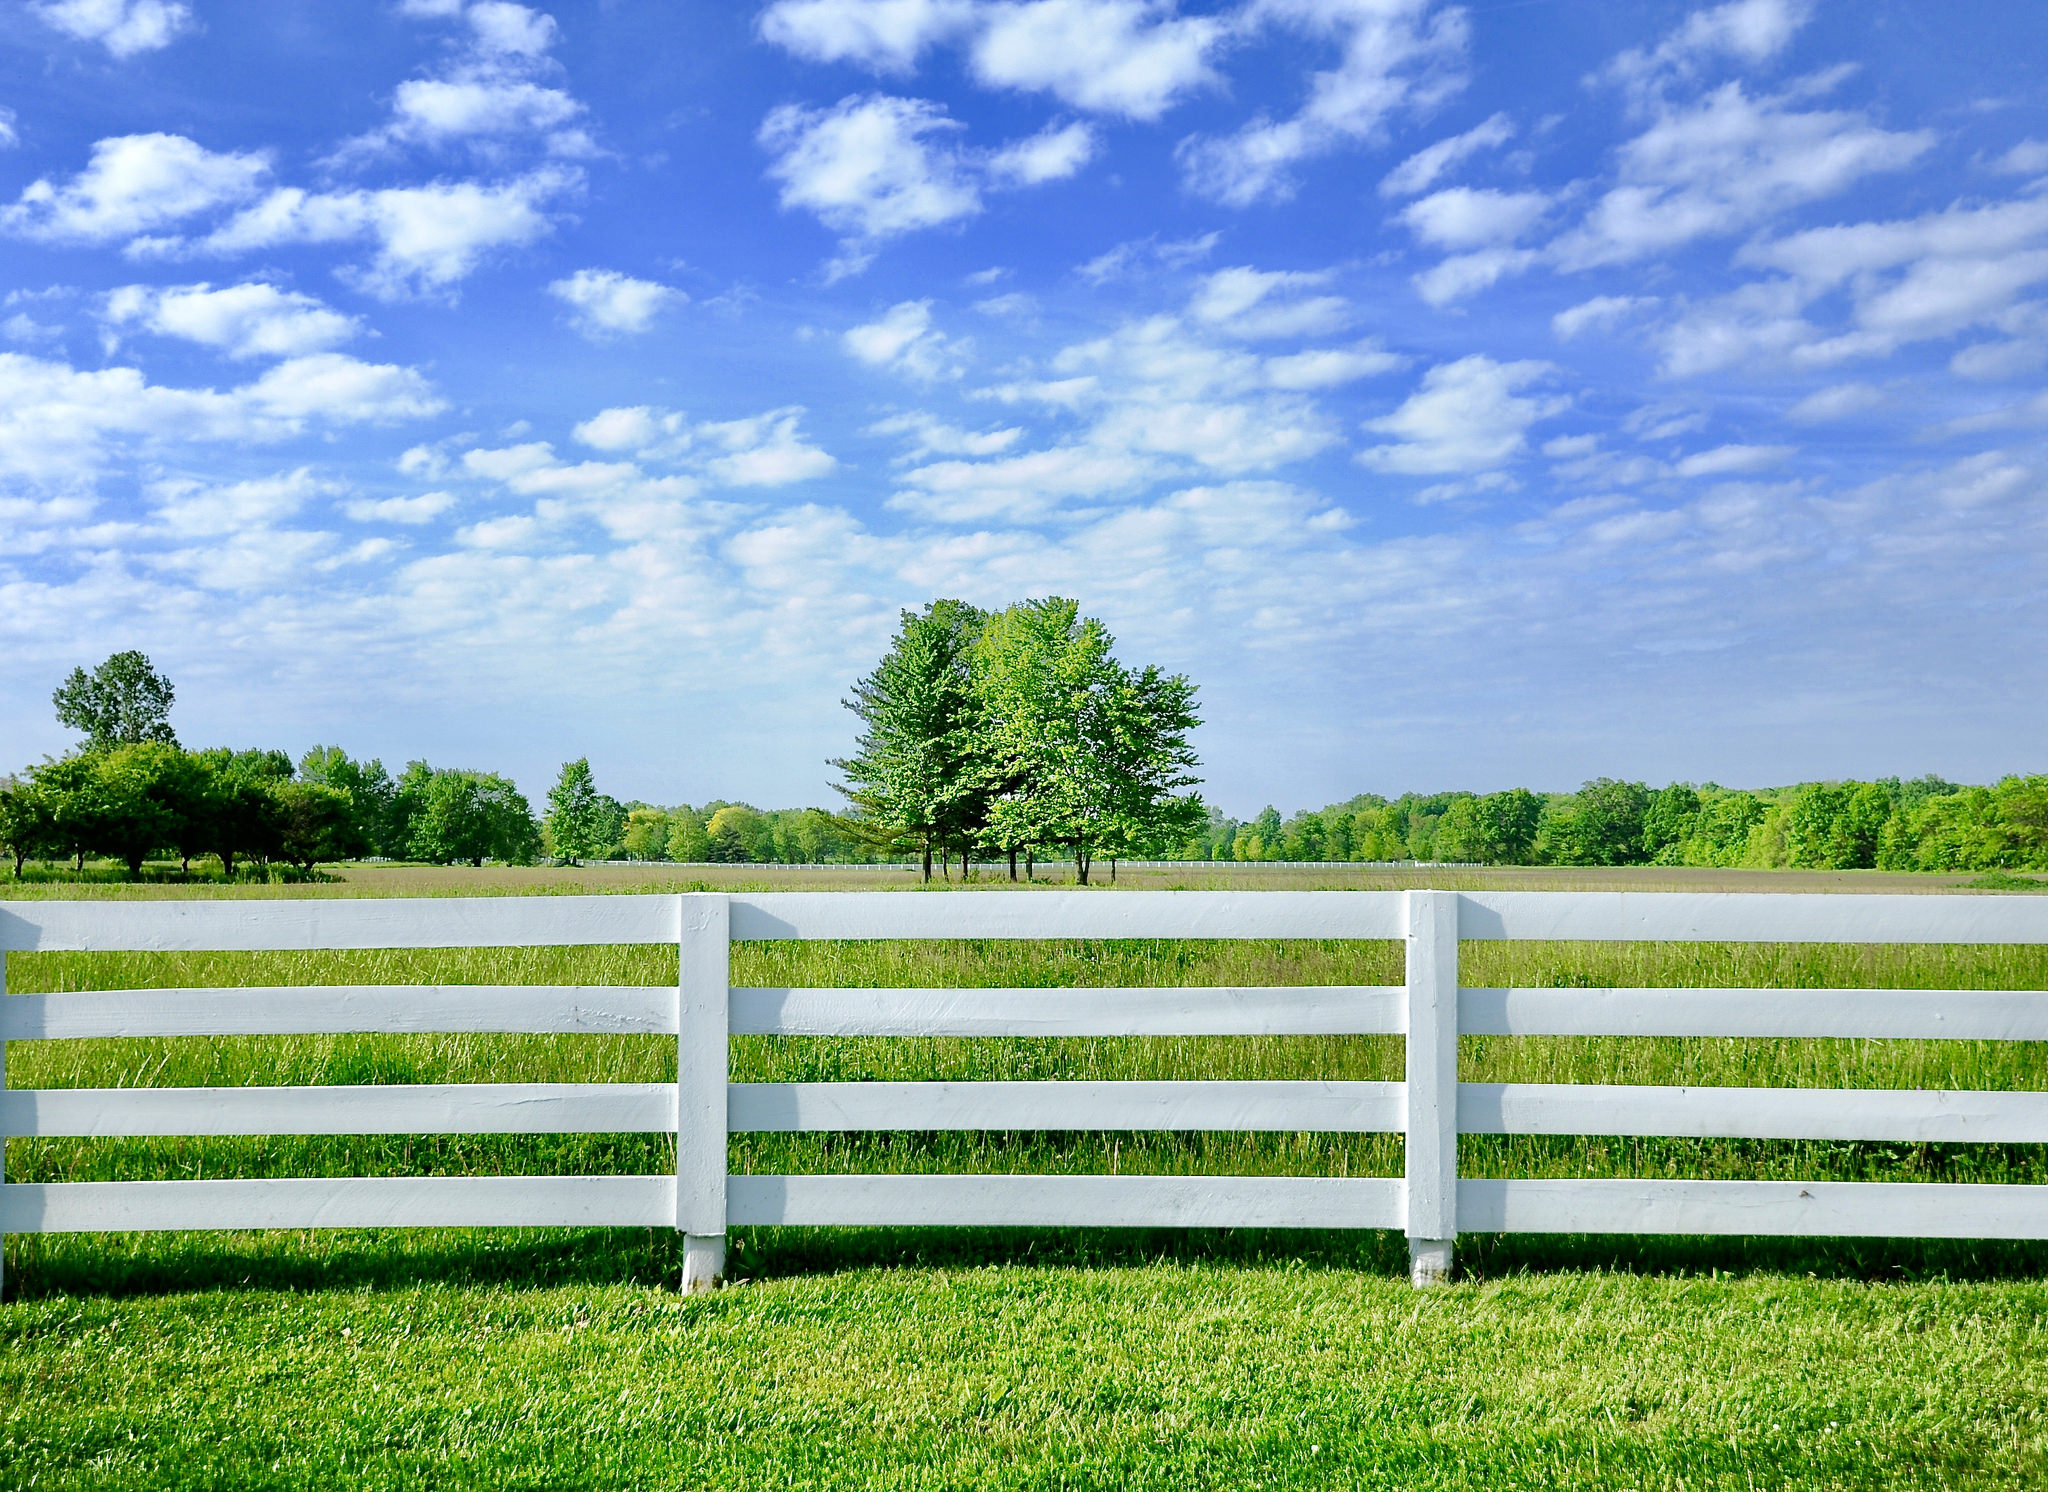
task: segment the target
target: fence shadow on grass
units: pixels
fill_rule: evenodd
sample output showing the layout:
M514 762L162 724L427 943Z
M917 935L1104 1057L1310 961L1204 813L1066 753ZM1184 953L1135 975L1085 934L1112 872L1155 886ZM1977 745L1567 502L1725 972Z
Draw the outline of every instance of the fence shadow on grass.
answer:
M627 1286L674 1291L682 1264L681 1239L669 1231L644 1229L355 1230L324 1233L66 1235L8 1239L6 1299L143 1297L226 1291L278 1292ZM730 1267L734 1278L759 1281L822 1277L868 1270L1010 1268L1109 1269L1168 1265L1353 1271L1397 1281L1407 1276L1406 1240L1387 1231L1230 1229L854 1228L775 1227L734 1230ZM1781 1275L1870 1282L2032 1280L2048 1277L2048 1242L1467 1234L1458 1243L1459 1278L1480 1282L1526 1275L1604 1273L1671 1277Z

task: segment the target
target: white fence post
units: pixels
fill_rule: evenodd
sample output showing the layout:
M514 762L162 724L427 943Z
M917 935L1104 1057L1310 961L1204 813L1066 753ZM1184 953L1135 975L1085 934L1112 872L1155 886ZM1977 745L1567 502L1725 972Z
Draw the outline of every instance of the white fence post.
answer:
M6 1044L4 1029L0 1029L0 1095L4 1095L6 1088ZM4 1128L0 1128L0 1191L5 1189L5 1168L6 1134ZM5 998L7 992L5 951L0 951L0 998ZM0 1298L4 1298L4 1263L5 1233L0 1231Z
M1417 1288L1435 1284L1450 1274L1456 1228L1458 1048L1458 893L1420 889L1407 892L1406 979L1406 1168L1407 1222L1412 1282Z
M725 1273L728 1147L729 903L722 893L696 893L679 896L678 1056L676 1154L676 1229L685 1235L682 1289L686 1294L715 1289Z

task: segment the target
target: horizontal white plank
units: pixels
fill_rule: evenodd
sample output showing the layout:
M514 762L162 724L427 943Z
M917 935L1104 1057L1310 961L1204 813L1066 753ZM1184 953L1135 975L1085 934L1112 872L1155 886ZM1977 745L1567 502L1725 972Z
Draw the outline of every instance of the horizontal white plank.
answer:
M1460 1035L1508 1035L2005 1040L2048 1041L2048 991L1960 991L1883 989L1631 988L1606 989L1468 988L1459 991Z
M2035 1239L2048 1238L2048 1186L2020 1185L1601 1179L1465 1179L1458 1186L1458 1225L1465 1232L1619 1233Z
M735 1034L977 1037L1034 1036L1263 1035L1399 1033L1406 1016L1401 987L1307 986L1303 987L882 989L821 989L734 988L731 993L731 1029Z
M1026 1081L1022 1082L877 1082L732 1085L729 1100L729 1127L735 1131L958 1130L1075 1130L1400 1131L1404 1125L1402 1084L1390 1082L1239 1081Z
M365 1227L610 1226L672 1227L674 1220L674 1177L642 1176L369 1178L31 1183L0 1186L0 1233Z
M1397 1178L959 1175L731 1176L727 1214L734 1225L1060 1226L1401 1228L1406 1223L1403 1183Z
M1458 1126L1464 1133L1716 1137L1919 1142L2048 1143L2048 1093L1921 1090L1870 1090L1460 1083L1458 1094Z
M541 986L408 986L402 985L123 990L16 996L0 1000L0 1040L266 1034L507 1032L511 1033L673 1034L677 1028L675 987Z
M194 1087L12 1090L0 1095L0 1133L18 1137L91 1136L675 1132L675 1084L417 1084L202 1088Z
M1156 938L1388 939L1403 936L1400 892L1141 892L1100 889L1063 891L859 892L798 892L733 895L730 932L734 940L987 938L991 939Z
M2048 895L1697 893L1627 892L1469 892L1461 894L1459 936L1464 939L1898 943L2048 943Z
M189 951L402 948L469 946L539 946L674 943L678 928L678 898L660 895L487 897L220 899L140 901L70 900L0 901L0 950Z

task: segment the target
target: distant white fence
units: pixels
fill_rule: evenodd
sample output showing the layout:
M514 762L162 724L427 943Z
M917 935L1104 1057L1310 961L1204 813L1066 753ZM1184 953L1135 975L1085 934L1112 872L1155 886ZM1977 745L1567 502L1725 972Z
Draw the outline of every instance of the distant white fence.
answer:
M17 1137L373 1133L664 1132L677 1138L674 1175L5 1183L0 1174L0 1233L312 1227L614 1225L673 1227L686 1235L686 1286L716 1281L729 1225L967 1225L1390 1228L1406 1231L1417 1284L1442 1275L1457 1231L2048 1238L2048 1185L1460 1178L1460 1132L2048 1143L2048 1094L1459 1083L1456 1039L1461 1034L2048 1040L2048 991L1467 988L1458 981L1460 939L1993 944L2048 942L2048 899L2020 896L1375 892L1077 892L925 894L899 892L366 900L61 901L0 903L0 960L7 950L288 950L675 943L680 977L675 987L363 986L99 991L0 998L0 1087L8 1040L364 1032L674 1033L679 1057L675 1084L485 1084L0 1091L0 1134ZM732 989L727 964L735 939L1405 939L1406 984L1384 987L989 989ZM994 1036L1405 1034L1406 1082L1242 1081L730 1084L730 1035ZM968 1175L727 1175L730 1132L948 1129L1383 1131L1407 1136L1401 1178Z

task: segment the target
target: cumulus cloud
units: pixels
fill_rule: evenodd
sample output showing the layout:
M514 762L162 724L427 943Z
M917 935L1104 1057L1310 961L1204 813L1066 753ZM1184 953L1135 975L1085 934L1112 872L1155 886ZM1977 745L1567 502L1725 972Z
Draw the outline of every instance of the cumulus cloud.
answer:
M768 174L781 183L781 205L808 210L842 236L841 253L828 269L832 279L864 269L880 243L896 236L965 219L981 212L983 187L1030 186L1071 176L1093 156L1096 138L1085 124L1052 127L989 152L971 150L958 141L962 126L934 102L875 94L845 98L828 110L785 104L770 113L759 131L759 142L774 155Z
M1049 126L1038 134L1013 143L998 150L990 158L987 169L993 179L1029 186L1076 175L1094 156L1099 145L1094 131L1081 122L1062 126Z
M1684 457L1675 464L1674 471L1682 478L1709 477L1750 474L1778 465L1796 453L1795 447L1728 444Z
M922 381L959 376L964 366L965 343L945 337L933 327L930 299L896 304L875 321L853 327L842 335L842 344L850 355L869 366L884 367Z
M106 138L95 143L87 168L62 186L41 177L23 191L15 204L0 210L0 228L22 237L57 243L103 243L144 233L254 196L271 167L266 152L214 152L181 135L154 133Z
M725 487L780 486L824 476L839 468L835 458L809 442L799 431L804 409L794 405L739 420L693 423L683 413L647 406L609 408L574 427L577 442L596 450L677 465ZM532 471L555 469L551 450L543 443L492 452L472 452L465 458L471 468L499 478L532 482Z
M326 350L359 334L360 321L330 308L316 298L258 280L216 289L208 283L174 287L131 285L108 292L103 305L102 317L110 328L135 328L216 348L235 358L292 357Z
M1246 24L1271 26L1338 44L1342 55L1337 67L1312 75L1308 100L1288 119L1256 118L1232 135L1186 140L1179 153L1189 188L1231 206L1287 197L1294 191L1294 169L1305 161L1377 136L1389 116L1402 109L1427 109L1460 89L1468 29L1463 9L1432 9L1432 0L1255 0L1246 13Z
M559 28L551 16L508 0L480 0L464 9L456 5L439 14L462 19L468 33L465 46L440 75L406 80L394 92L389 122L341 145L331 162L341 166L406 147L434 149L461 144L494 156L514 140L536 140L547 153L560 156L586 156L594 148L586 131L574 124L586 111L581 102L546 79L556 66L547 55L559 39Z
M1588 329L1605 329L1634 314L1658 305L1657 297L1616 296L1607 295L1594 297L1555 314L1552 318L1552 331L1561 340L1570 341Z
M30 10L47 25L79 40L101 44L116 60L166 47L194 26L190 6L182 0L33 0Z
M1350 322L1352 314L1349 303L1340 296L1305 293L1326 286L1333 277L1326 272L1261 271L1247 265L1217 271L1204 278L1190 301L1189 311L1196 321L1237 337L1252 339L1295 337L1326 334Z
M931 45L966 33L975 25L977 8L972 0L778 0L763 11L757 26L764 39L806 59L818 62L849 62L881 72L901 74L912 71L921 53Z
M414 526L427 524L454 506L456 500L453 494L445 491L434 491L415 496L355 500L344 504L344 510L351 519L365 523L386 523Z
M1431 367L1418 390L1391 414L1365 422L1365 429L1396 440L1361 451L1358 460L1370 469L1399 474L1445 474L1484 471L1500 467L1519 457L1527 447L1526 432L1536 422L1562 413L1571 405L1567 396L1523 392L1548 381L1557 371L1552 365L1535 359L1502 363L1480 354Z
M387 300L446 291L468 275L493 251L528 244L553 229L548 204L580 183L582 177L566 167L548 167L496 185L467 181L435 182L424 186L316 193L297 188L280 189L240 212L203 239L163 246L166 252L234 254L294 243L339 243L368 240L376 246L371 262L352 271L350 278L366 292Z
M1156 119L1188 92L1215 82L1208 57L1227 37L1225 22L1212 17L1175 15L1170 8L1142 0L1027 0L983 8L971 52L974 74L986 85L1050 94L1075 107L1142 120Z
M1445 249L1468 249L1516 240L1539 222L1550 207L1549 195L1538 191L1509 192L1461 187L1436 192L1410 204L1398 217L1423 242Z
M1787 96L1752 98L1738 82L1729 82L1691 105L1669 109L1619 151L1619 183L1601 196L1581 223L1558 241L1554 251L1565 269L1580 269L1635 260L1708 236L1724 236L1748 229L1785 209L1836 194L1870 174L1899 170L1920 158L1934 143L1933 131L1885 131L1854 111L1798 110Z
M396 422L430 415L444 406L418 371L395 365L370 364L331 351L280 361L252 382L226 391L151 384L138 369L118 366L88 371L18 353L0 353L0 471L33 485L59 485L88 478L131 441L156 449L188 442L272 442L293 437L313 427Z
M1823 423L1850 418L1887 404L1890 399L1882 390L1865 383L1847 383L1824 388L1802 398L1786 411L1786 418L1798 423Z
M550 283L548 292L573 310L572 322L583 335L594 340L645 332L662 311L688 302L686 293L661 283L631 277L617 271L584 269Z
M2009 174L2039 175L2048 172L2048 140L2028 139L2017 143L1992 162L1992 169Z
M1407 158L1384 177L1378 187L1380 195L1387 197L1412 196L1426 191L1443 175L1479 152L1497 147L1513 137L1514 127L1506 113L1496 113L1472 129L1437 142Z
M1784 50L1813 13L1813 0L1733 0L1719 6L1696 11L1654 48L1625 50L1606 69L1606 76L1632 88L1647 89L1690 76L1712 61L1730 59L1753 66L1770 60Z

